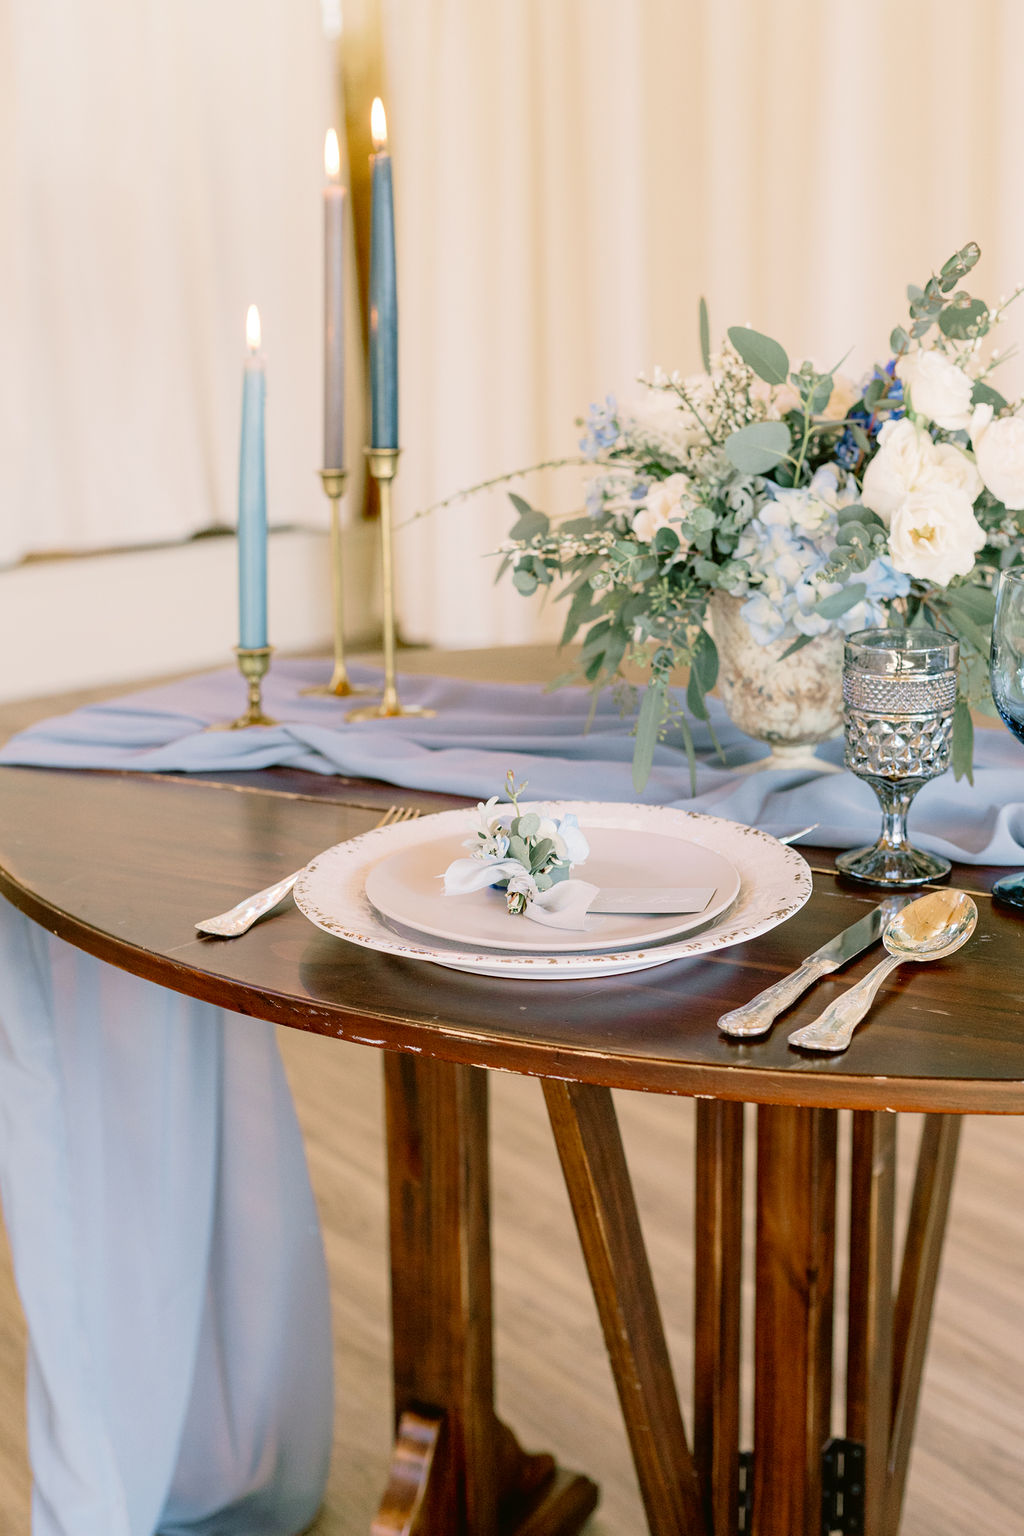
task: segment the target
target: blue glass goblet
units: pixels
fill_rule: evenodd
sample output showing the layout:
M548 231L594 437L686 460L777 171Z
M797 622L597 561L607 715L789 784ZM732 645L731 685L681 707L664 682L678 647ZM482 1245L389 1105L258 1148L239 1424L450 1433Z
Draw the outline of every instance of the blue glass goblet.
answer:
M1024 570L1009 570L1002 573L998 587L990 657L990 679L993 698L1000 716L1012 733L1024 743ZM993 885L993 896L1005 903L1024 910L1024 872L1003 877Z

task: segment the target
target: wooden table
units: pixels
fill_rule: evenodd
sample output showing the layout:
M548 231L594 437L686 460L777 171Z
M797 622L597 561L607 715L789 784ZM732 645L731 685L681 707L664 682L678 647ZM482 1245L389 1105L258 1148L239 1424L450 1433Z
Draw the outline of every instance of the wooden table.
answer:
M864 912L875 898L836 880L829 855L809 853L816 885L808 906L772 934L723 952L601 982L500 982L375 954L316 931L290 906L235 942L196 939L191 924L292 870L323 848L374 825L381 807L399 798L430 811L460 801L278 771L204 780L3 768L0 891L30 916L94 955L161 984L278 1023L384 1049L387 1102L396 1441L392 1475L373 1531L553 1536L578 1529L597 1500L594 1484L522 1449L493 1411L487 1145L487 1068L540 1076L595 1295L652 1532L708 1536L819 1536L824 1500L846 1507L842 1529L882 1536L898 1524L962 1112L1024 1112L1024 1055L1020 1042L1024 960L1020 925L984 895L998 871L959 869L955 882L980 894L977 938L953 959L897 973L844 1057L821 1060L791 1051L785 1036L874 963L870 954L821 984L766 1041L742 1043L720 1038L713 1023ZM612 1087L687 1095L698 1099L695 1367L691 1436L685 1432L610 1092ZM846 1422L830 1447L837 1111L853 1110ZM744 1104L757 1104L754 1461L740 1455L740 1307ZM928 1111L899 1276L894 1275L894 1113Z

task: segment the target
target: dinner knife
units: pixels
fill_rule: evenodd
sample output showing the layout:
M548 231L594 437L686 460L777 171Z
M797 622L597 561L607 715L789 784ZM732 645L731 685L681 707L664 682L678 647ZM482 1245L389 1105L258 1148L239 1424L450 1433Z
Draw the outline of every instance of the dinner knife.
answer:
M753 1037L767 1033L778 1016L790 1006L817 980L835 971L878 940L884 924L894 912L891 897L806 958L797 969L757 995L748 1003L721 1016L718 1021L719 1031L734 1037Z

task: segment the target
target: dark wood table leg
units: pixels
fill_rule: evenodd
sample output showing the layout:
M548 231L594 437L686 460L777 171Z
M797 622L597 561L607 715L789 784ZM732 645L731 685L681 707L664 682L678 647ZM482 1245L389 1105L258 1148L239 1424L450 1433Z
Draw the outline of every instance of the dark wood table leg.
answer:
M612 1367L650 1529L657 1536L698 1536L706 1530L693 1460L689 1451L657 1300L611 1094L607 1088L546 1078L543 1085L551 1122Z
M828 1436L831 1392L836 1161L836 1111L763 1105L758 1111L753 1536L821 1536L822 1450Z
M738 1529L738 1492L740 1389L740 1319L742 1264L744 1106L740 1103L700 1100L696 1103L694 1385L694 1452L708 1532L713 1536L735 1536Z
M899 1526L934 1301L952 1190L962 1119L954 1115L928 1115L924 1121L895 1308L893 1362L892 1429L889 1456L889 1483L886 1533L895 1533Z
M385 1081L389 1176L393 1344L396 1443L390 1483L372 1529L378 1536L573 1536L597 1503L597 1489L590 1480L558 1470L550 1456L525 1454L494 1412L488 1149L487 1079L484 1070L406 1054L385 1054Z
M889 1448L892 1414L893 1348L893 1285L896 1153L896 1114L884 1112L854 1112L852 1136L846 1406L846 1438L864 1445L864 1536L886 1536L887 1522Z

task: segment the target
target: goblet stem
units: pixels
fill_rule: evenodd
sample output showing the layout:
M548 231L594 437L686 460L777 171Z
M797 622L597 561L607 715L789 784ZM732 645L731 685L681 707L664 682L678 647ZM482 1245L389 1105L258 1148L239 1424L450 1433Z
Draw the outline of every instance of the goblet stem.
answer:
M871 783L880 802L882 810L882 825L879 843L887 848L905 849L907 845L906 819L911 802L920 786L919 782L913 782L908 788L907 781L892 781L872 778Z

